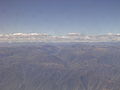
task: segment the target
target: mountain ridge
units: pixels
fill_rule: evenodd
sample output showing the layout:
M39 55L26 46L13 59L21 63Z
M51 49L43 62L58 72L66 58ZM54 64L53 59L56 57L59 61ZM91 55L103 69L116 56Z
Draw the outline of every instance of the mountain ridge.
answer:
M120 40L120 34L118 33L119 34L114 34L110 33L101 35L86 35L78 33L69 33L65 35L52 35L44 33L12 33L10 34L0 34L0 42L119 42Z

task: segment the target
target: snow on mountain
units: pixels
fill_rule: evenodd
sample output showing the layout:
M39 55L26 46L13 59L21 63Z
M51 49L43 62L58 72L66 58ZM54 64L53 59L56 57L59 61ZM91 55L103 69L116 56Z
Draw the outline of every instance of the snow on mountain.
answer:
M69 33L65 35L61 35L57 36L58 35L54 36L56 35L51 35L44 33L13 33L11 34L0 34L0 42L105 42L116 41L116 42L120 41L120 34L118 33L116 34L110 33L103 35L85 35L77 33Z

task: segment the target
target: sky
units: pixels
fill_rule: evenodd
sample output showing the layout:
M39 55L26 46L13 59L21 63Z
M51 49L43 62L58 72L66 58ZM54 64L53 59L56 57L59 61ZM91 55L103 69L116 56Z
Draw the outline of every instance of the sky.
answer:
M103 34L111 32L112 33L120 33L120 0L0 0L0 33L39 33L58 34L64 34L72 32L76 33L89 34Z

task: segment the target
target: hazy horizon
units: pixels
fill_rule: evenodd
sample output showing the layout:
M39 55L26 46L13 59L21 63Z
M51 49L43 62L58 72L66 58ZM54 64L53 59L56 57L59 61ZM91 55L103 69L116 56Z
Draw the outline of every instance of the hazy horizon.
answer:
M120 33L114 33L110 32L106 33L100 33L92 34L88 33L90 34L85 33L75 32L61 33L51 33L37 32L10 32L6 33L0 33L1 34L35 34L33 35L38 34L44 34L56 36L63 35L73 34L86 35L93 35L91 36L98 35L120 35Z

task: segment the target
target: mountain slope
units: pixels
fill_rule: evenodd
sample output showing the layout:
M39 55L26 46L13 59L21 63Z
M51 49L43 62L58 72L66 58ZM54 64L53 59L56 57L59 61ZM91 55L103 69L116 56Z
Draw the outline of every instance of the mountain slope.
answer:
M87 43L70 43L66 44L62 43L60 44L42 44L22 45L4 46L0 47L0 90L120 90L120 45L118 44L99 44L91 43L93 44Z

